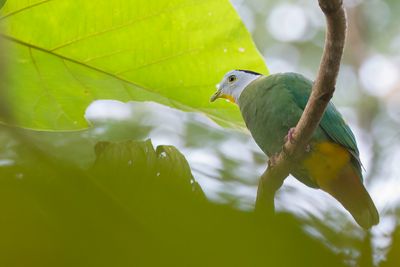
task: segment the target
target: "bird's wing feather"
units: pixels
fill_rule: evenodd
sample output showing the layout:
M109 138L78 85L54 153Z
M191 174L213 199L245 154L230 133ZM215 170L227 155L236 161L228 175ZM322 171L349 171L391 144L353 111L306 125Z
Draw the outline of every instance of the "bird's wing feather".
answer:
M354 135L351 130L333 104L330 101L320 123L320 126L329 137L335 142L347 148L352 155L355 160L354 164L356 164L357 169L361 174L361 162L359 158L359 153ZM304 110L310 95L312 86L312 82L301 75L292 73L287 74L287 79L285 79L286 87L290 91L293 96L294 100L299 107Z

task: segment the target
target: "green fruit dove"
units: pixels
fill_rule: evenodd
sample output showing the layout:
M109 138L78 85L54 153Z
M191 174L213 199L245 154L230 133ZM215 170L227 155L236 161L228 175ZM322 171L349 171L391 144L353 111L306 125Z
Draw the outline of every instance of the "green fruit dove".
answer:
M297 179L308 186L321 189L334 197L348 210L361 227L368 229L379 223L379 215L373 202L363 184L363 179L359 154L355 138L351 130L333 104L330 102L304 153L303 158L296 163L290 173ZM288 73L265 76L252 71L242 70L235 70L227 73L220 84L216 93L211 97L211 102L219 98L224 98L238 105L246 125L259 147L270 157L280 152L286 140L292 141L293 130L299 120L306 105L311 92L312 82L301 75L293 73Z

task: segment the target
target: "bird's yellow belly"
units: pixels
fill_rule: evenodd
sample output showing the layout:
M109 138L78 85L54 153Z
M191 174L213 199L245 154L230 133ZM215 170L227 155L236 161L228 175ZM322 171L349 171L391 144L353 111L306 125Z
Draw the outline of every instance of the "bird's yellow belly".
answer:
M350 153L342 146L332 142L322 142L315 145L314 146L311 153L303 160L302 164L308 173L311 179L315 182L322 188L329 187L330 184L340 177L341 173L348 164L349 164L351 157Z

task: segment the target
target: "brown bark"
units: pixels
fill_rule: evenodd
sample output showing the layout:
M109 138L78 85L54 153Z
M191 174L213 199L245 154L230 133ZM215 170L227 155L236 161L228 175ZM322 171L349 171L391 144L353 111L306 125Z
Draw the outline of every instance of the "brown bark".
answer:
M286 142L283 147L282 151L269 162L267 170L263 174L260 179L257 195L256 206L256 211L270 214L274 212L274 197L276 192L282 185L285 178L289 175L292 162L301 157L314 131L318 125L331 98L335 90L336 79L339 71L346 35L346 17L343 5L342 0L318 0L320 7L325 15L327 24L327 30L324 49L317 76L313 85L311 95L303 113L295 129L293 136L294 142Z

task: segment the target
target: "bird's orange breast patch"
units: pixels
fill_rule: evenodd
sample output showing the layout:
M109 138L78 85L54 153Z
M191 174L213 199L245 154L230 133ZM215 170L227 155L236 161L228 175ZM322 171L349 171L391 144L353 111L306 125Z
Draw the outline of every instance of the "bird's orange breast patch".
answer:
M311 178L313 180L322 188L326 185L328 185L334 180L339 177L345 166L349 164L351 156L347 149L338 144L331 142L322 142L315 145L312 151L308 157L303 160L302 165L304 166Z

